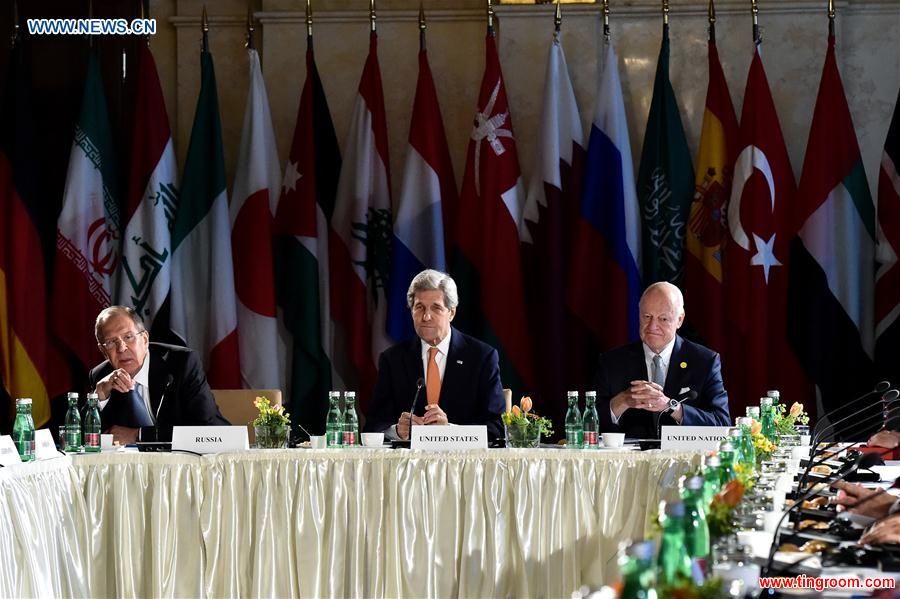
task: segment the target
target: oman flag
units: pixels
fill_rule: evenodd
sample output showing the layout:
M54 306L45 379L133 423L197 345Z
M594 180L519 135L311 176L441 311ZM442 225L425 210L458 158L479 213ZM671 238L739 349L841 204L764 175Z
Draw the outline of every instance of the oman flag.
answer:
M730 361L728 390L734 413L743 413L745 406L757 404L759 397L769 389L779 389L788 403L808 399L810 391L799 365L788 344L786 332L787 263L789 242L794 233L792 226L796 189L788 155L758 48L755 48L748 76L740 127L740 150L735 164L733 185L727 215L732 242L728 244L725 257L726 313L729 341L727 355Z
M391 265L391 285L389 297L388 332L395 341L412 338L414 331L406 297L409 284L414 276L426 267L446 271L444 216L447 206L456 206L458 197L453 170L435 86L428 60L423 29L419 54L419 71L408 140L409 144L404 172L404 177L394 225L394 235Z
M732 185L733 167L737 152L739 129L737 119L718 54L712 24L708 46L709 78L698 153L694 195L687 228L684 289L685 301L688 308L687 317L706 345L721 353L724 348L723 319L723 254L727 241L725 213Z
M132 306L143 318L147 327L151 327L170 290L172 257L171 232L178 206L177 172L174 151L165 104L154 60L147 43L140 43L138 51L136 102L133 128L130 171L123 221L127 223L123 235L121 269L118 280L117 303Z
M505 386L522 391L535 388L525 306L520 249L520 231L524 231L522 220L523 196L518 158L511 117L494 35L492 27L486 37L486 64L468 149L456 228L457 247L453 258L454 274L465 302L460 308L455 321L464 332L475 335L499 350L502 376Z
M294 133L275 220L276 233L275 254L277 299L285 325L292 337L290 372L290 404L295 424L299 424L315 434L323 434L328 406L327 393L332 387L329 305L328 226L333 211L341 162L339 147L327 102L315 63L312 35L307 37L306 78L301 95Z
M237 297L237 316L241 381L245 388L285 389L285 352L279 336L276 309L272 243L274 214L281 185L281 174L268 100L257 50L251 47L248 51L250 87L248 93L230 209L235 292Z
M570 372L566 349L571 347L569 338L570 318L566 308L566 284L582 183L585 147L582 124L561 41L561 31L555 31L551 40L547 62L540 129L533 177L526 198L524 213L525 225L529 234L522 245L526 295L534 344L534 357L542 366L535 377L541 394L550 407L552 420L562 422L566 411L565 390L579 373Z
M76 126L65 186L62 211L58 219L52 314L53 331L86 369L98 362L100 357L91 325L100 311L111 303L114 276L119 261L119 219L117 199L115 155L99 66L95 53L90 51L80 118Z
M201 55L201 86L185 165L179 209L172 234L173 262L171 300L171 327L188 345L201 354L211 388L240 388L236 313L229 216L221 128L213 60L208 48L207 35L204 31Z
M898 257L900 253L900 94L899 92L884 146L878 184L878 241L876 258L878 263L875 287L875 312L876 360L879 378L886 378L896 385L900 383L900 362L897 358L897 349L900 345L900 261Z
M870 193L850 112L835 57L835 37L829 34L827 52L797 197L797 221L800 230L791 242L789 296L789 336L804 369L820 391L825 410L831 411L850 399L872 388L875 378L873 361L874 349L873 303L874 285L875 209Z
M331 300L331 316L334 323L335 347L347 348L339 356L333 356L335 370L345 388L356 389L362 400L360 407L365 412L368 397L375 382L375 359L390 343L386 329L387 302L386 295L389 283L392 232L391 193L386 118L380 70L377 53L377 33L371 31L369 52L358 88L358 94L345 147L345 158L340 176L332 222L332 235L329 241Z

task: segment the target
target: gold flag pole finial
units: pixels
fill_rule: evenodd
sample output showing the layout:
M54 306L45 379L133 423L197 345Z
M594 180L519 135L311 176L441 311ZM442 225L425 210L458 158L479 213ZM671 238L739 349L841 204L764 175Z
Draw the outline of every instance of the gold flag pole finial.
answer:
M709 36L709 41L715 42L716 37L715 32L716 14L715 9L714 0L709 0L708 9Z
M313 32L312 30L313 22L311 3L311 0L306 0L305 21L306 19L307 34L308 38L312 38Z
M246 30L246 40L245 47L248 49L255 49L254 31L252 7L250 2L248 1L247 13Z
M370 22L371 32L376 32L376 7L375 0L370 0L370 16L369 14Z
M420 0L418 23L419 27L420 46L420 50L423 51L426 49L426 30L427 26L426 21L424 10L424 3Z
M487 0L487 18L488 34L494 36L494 11L492 3L492 0Z
M610 41L610 15L609 0L603 0L602 13L603 11L603 30L604 38L607 43Z
M669 4L668 0L662 0L662 4L663 20L664 25L668 25L669 9Z
M202 40L202 52L208 52L208 43L209 21L205 3L202 8L201 20Z
M562 18L561 11L561 5L560 0L556 0L556 6L554 16L554 30L556 34L560 34Z
M762 41L761 38L758 21L758 16L759 10L757 0L751 0L752 25L753 27L753 40L755 45L759 45Z
M829 31L829 35L834 37L835 31L835 18L836 14L835 11L834 0L828 0L828 9Z

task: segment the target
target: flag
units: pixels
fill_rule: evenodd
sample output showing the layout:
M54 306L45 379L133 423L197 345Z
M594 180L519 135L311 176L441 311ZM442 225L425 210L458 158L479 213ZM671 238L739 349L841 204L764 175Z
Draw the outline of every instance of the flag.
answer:
M68 378L61 369L51 373L48 361L47 300L45 255L38 226L39 197L37 193L38 161L36 151L28 81L20 42L14 39L4 89L0 130L0 253L0 378L10 398L31 397L33 419L39 428L50 418L50 398L55 390L50 387Z
M455 230L457 239L452 262L454 275L464 302L457 311L456 324L465 332L477 336L497 349L500 355L500 368L504 386L525 391L535 387L525 306L519 234L528 235L522 224L523 193L515 138L494 35L491 30L486 39L485 69L469 143Z
M424 44L419 53L419 71L411 121L403 183L394 223L394 234L391 267L388 322L388 332L395 341L411 338L415 334L406 298L409 283L416 274L426 268L446 271L443 207L446 201L455 206L458 199L454 175L439 104Z
M582 325L587 338L574 344L576 357L591 352L581 370L593 369L596 351L615 347L638 338L638 304L642 288L640 271L642 264L641 223L632 163L632 155L616 52L611 42L607 43L599 80L597 96L590 132L574 249L569 277L567 299L569 309Z
M582 124L562 45L560 32L555 32L549 47L534 173L526 197L524 217L530 240L522 244L526 292L535 358L541 365L536 377L539 391L552 410L551 419L562 422L566 411L565 392L573 379L568 370L567 350L569 339L570 319L565 303L567 274L583 176L584 145Z
M123 220L126 224L122 241L121 268L118 279L116 302L133 307L143 318L146 326L150 328L170 291L172 255L171 232L178 206L178 187L176 162L167 113L154 59L147 43L139 43L136 81L136 101L132 140L130 171Z
M900 252L900 158L900 93L898 97L886 139L879 172L878 191L878 239L876 259L878 264L875 286L874 316L876 341L875 354L879 378L886 378L896 386L900 383L900 363L897 359L897 349L900 345L900 264L897 259Z
M737 152L739 126L718 54L715 38L708 41L709 78L697 162L694 194L687 226L684 291L688 319L706 345L719 352L724 349L723 314L723 254L727 238L725 213L731 189L734 162Z
M213 61L204 37L201 59L201 85L184 169L179 208L172 234L173 257L171 299L171 329L201 355L210 386L215 389L240 388L240 383L235 294L224 160L219 110Z
M797 223L800 229L791 242L788 296L788 335L797 355L809 378L819 388L825 410L829 411L874 386L874 327L873 322L875 213L849 108L835 57L835 37L829 34L827 52L797 195Z
M357 389L361 410L366 411L367 399L375 382L375 357L390 345L386 329L387 300L386 293L389 286L391 240L392 236L391 193L386 118L382 85L377 53L377 34L373 31L370 35L369 53L363 71L348 135L332 221L332 237L329 242L331 317L334 323L335 346L344 348L349 361L333 361L334 368L345 389Z
M756 404L767 389L780 389L782 399L788 403L809 399L809 387L794 355L788 345L786 333L786 306L788 246L793 233L792 222L796 189L787 151L759 52L755 49L748 76L740 125L739 150L727 213L731 241L726 247L725 268L726 327L729 332L727 354L730 361L728 381L730 403L734 413L743 413L746 406Z
M237 299L237 318L241 384L247 388L285 388L284 372L285 352L279 333L276 312L273 253L273 218L281 185L281 173L269 105L257 50L251 47L248 51L250 87L248 93L230 208L232 253L234 265L234 283Z
M693 195L693 169L677 103L669 77L669 27L665 23L644 140L637 182L637 192L643 220L642 236L643 242L643 276L646 283L667 281L680 285L683 277L686 222Z
M92 324L99 312L111 303L114 275L118 266L120 241L115 155L99 66L95 53L91 50L88 57L88 65L80 116L76 126L68 168L62 207L57 223L57 237L52 300L52 326L56 335L86 369L100 359Z
M276 232L275 254L277 298L285 326L292 336L290 356L290 403L293 421L315 434L323 434L328 406L327 393L331 388L331 322L329 317L328 225L333 212L341 161L339 148L327 102L315 62L311 35L307 40L306 63L306 77L301 96L289 157L285 168L283 186L275 221Z

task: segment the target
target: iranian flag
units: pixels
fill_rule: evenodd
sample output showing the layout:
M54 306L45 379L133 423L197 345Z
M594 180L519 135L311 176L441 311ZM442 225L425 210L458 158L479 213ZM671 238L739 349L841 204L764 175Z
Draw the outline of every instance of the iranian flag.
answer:
M273 218L281 186L281 175L270 110L258 53L252 46L248 51L250 87L248 93L230 210L231 222L231 237L234 265L241 380L243 387L262 389L285 389L285 349L279 334L276 309L272 239L273 235Z
M127 224L123 233L121 269L118 280L117 303L133 307L143 318L147 327L151 327L170 290L172 257L171 232L178 206L177 169L167 113L154 59L147 43L140 43L138 53L138 65L136 79L136 102L132 138L130 173L125 205L124 220Z
M57 236L52 303L52 326L56 335L86 369L98 362L100 357L91 325L100 311L111 304L113 280L119 262L119 219L117 199L115 155L99 66L95 53L90 51L81 111L76 127L67 173L62 210L57 223Z
M387 301L386 294L389 283L392 230L391 195L387 131L383 91L377 52L377 34L373 31L370 35L369 53L363 70L345 147L345 158L340 176L332 222L332 234L329 241L331 317L334 323L335 347L345 348L346 357L333 355L335 372L346 389L357 389L361 410L365 411L368 397L375 382L375 359L390 343L386 329Z
M229 214L219 108L213 62L204 33L201 55L201 86L184 171L179 209L172 234L173 262L171 300L171 329L201 355L211 387L221 389L240 388L237 325Z

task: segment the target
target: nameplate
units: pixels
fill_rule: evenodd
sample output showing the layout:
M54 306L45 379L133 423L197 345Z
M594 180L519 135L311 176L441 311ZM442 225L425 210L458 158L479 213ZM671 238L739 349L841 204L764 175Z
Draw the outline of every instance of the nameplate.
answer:
M48 428L35 430L35 452L34 456L36 460L40 460L59 457L61 455L57 449L56 444L49 429Z
M246 426L173 426L172 445L172 451L184 451L202 454L233 452L248 450L249 446L248 430Z
M410 448L414 450L443 451L452 450L487 449L487 430L485 425L413 425L411 429L411 441Z
M720 442L726 438L730 427L714 426L673 426L669 425L661 427L661 450L718 450Z
M21 460L17 449L10 435L4 435L0 437L0 465L4 466L4 467L16 464L20 464Z

